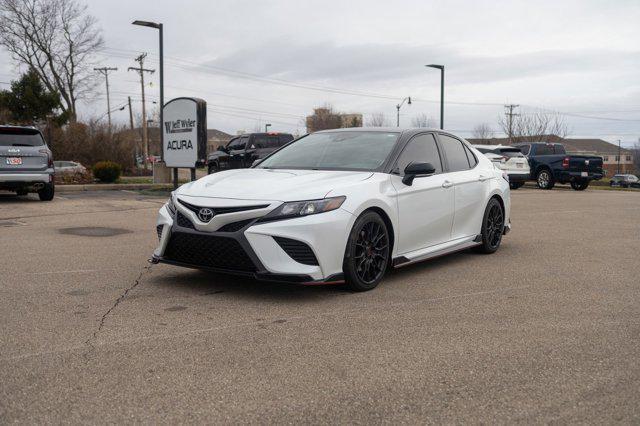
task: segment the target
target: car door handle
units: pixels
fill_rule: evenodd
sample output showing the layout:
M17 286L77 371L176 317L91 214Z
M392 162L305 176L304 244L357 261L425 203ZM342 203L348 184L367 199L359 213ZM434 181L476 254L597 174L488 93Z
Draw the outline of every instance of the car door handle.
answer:
M442 187L444 188L448 188L454 185L453 184L451 181L446 180L442 183Z
M482 182L486 180L490 179L490 177L482 175L479 175L478 181Z

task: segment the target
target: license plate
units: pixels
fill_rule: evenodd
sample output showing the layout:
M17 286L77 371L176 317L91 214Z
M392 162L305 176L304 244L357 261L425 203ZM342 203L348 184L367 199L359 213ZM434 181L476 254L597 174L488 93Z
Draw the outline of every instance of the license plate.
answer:
M519 163L515 165L517 166L515 167L519 168L523 168L523 164L521 163Z
M20 157L10 157L6 159L7 164L10 165L22 165L22 158Z
M581 172L581 177L588 177L588 172Z

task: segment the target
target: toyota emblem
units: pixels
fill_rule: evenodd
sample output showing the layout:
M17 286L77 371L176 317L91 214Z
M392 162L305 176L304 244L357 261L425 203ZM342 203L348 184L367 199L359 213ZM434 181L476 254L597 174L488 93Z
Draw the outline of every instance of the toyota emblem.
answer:
M198 212L197 217L203 222L208 222L212 219L214 215L214 211L212 209L208 208L201 208Z

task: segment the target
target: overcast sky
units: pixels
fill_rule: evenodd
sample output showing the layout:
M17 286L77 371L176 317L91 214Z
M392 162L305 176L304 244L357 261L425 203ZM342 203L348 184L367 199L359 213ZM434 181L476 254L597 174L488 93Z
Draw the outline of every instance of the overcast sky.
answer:
M368 114L382 112L395 125L395 106L405 95L417 99L411 106L403 105L400 124L409 125L413 116L425 113L437 122L439 115L439 72L423 65L433 63L446 65L445 127L467 137L478 123L486 123L499 132L497 121L505 103L521 104L520 111L524 113L541 108L564 112L573 136L637 142L640 134L640 0L584 1L379 1L282 0L278 1L179 1L89 0L89 12L98 18L105 41L105 50L98 54L100 64L120 68L110 76L112 108L122 105L130 94L134 100L134 110L140 110L140 86L137 74L126 70L138 53L148 52L147 68L157 68L157 31L131 25L133 19L146 19L165 23L165 98L194 95L208 101L208 127L234 133L271 122L273 130L304 132L303 118L315 107L329 102L338 111ZM80 113L85 116L99 116L107 112L103 83ZM1 53L0 81L7 82L19 74L5 51ZM150 101L159 99L157 72L149 78L146 90ZM114 113L114 120L128 124L127 110Z

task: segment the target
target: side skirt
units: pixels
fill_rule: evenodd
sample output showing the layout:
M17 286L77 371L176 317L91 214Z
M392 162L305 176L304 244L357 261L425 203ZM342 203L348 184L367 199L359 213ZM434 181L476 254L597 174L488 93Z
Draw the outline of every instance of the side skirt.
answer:
M403 267L415 263L435 258L470 248L481 244L481 237L479 243L477 240L479 236L475 236L473 239L465 238L462 242L445 248L437 249L417 256L413 258L409 258L406 256L400 256L393 259L393 266L396 268Z

